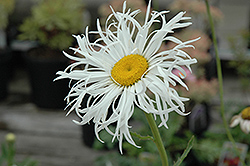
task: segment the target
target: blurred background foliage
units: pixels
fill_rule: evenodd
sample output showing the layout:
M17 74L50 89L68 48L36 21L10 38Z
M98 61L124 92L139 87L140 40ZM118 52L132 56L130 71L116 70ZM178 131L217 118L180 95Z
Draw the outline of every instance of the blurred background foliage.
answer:
M24 160L20 161L16 161L16 148L15 144L16 140L16 136L12 133L8 133L5 137L5 142L2 143L1 146L0 162L0 166L36 166L38 164L37 161L33 160L29 158L25 158Z
M66 49L71 46L74 40L71 34L77 34L84 31L84 22L83 17L84 7L80 0L70 0L72 1L64 0L41 0L37 5L32 8L32 12L30 17L26 19L20 27L21 34L19 35L19 39L26 40L33 40L37 41L41 44L54 49Z
M119 150L118 152L117 142L110 144L113 137L106 132L104 130L99 137L105 141L104 145L97 140L95 140L94 147L99 150L111 150L110 154L99 157L95 162L95 166L111 165L128 166L134 165L143 166L156 166L160 165L161 161L158 155L157 149L152 141L148 140L144 140L140 139L133 134L135 130L142 136L146 136L151 135L150 129L147 123L146 119L142 110L136 108L134 113L133 120L137 122L137 127L131 133L137 145L141 146L143 148L137 148L133 146L126 142L123 143L123 150L124 154L120 155ZM195 141L192 149L182 164L184 166L201 166L205 165L208 166L212 166L217 165L220 158L223 147L224 142L228 141L225 131L222 124L218 124L216 127L216 131L210 130L206 131L198 136L196 135ZM171 114L168 122L169 128L167 129L163 127L159 129L166 149L169 157L169 164L174 163L183 152L186 147L189 140L194 134L188 128L186 117L182 117L176 114L172 113ZM243 134L239 126L231 130L234 137L237 142L248 144L248 140L250 139L250 135ZM248 154L246 158L246 165L250 164L250 155ZM237 110L241 111L242 107L239 105ZM157 119L158 124L160 123L159 119Z
M15 1L13 0L0 0L0 29L2 29L6 28L7 25L9 21L8 19L10 18L8 16L13 12L15 5Z
M236 60L232 61L229 62L230 67L234 68L239 76L241 82L242 88L242 90L247 92L248 94L250 91L250 57L247 53L247 47L250 43L250 32L246 30L242 30L239 34L240 37L238 38L232 36L228 38L230 45L231 50Z
M211 46L210 33L207 27L207 21L205 5L202 0L175 0L169 7L171 11L169 19L173 13L182 10L187 11L187 15L192 17L193 24L190 28L183 31L177 31L176 37L182 40L194 39L201 36L201 40L194 43L196 50L184 50L198 60L198 64L194 66L194 73L189 73L185 81L190 89L189 93L180 86L177 87L179 92L193 101L197 103L201 103L205 102L210 103L216 97L218 88L214 63L213 50ZM84 29L86 24L83 16L85 8L81 0L37 0L35 5L32 7L31 16L25 19L19 30L21 33L18 39L27 40L34 40L39 42L43 46L60 50L66 49L70 46L74 46L72 34L77 34L84 33ZM96 160L95 166L111 165L128 166L134 165L141 166L149 166L160 165L160 160L157 149L152 141L142 140L132 134L135 142L143 148L138 149L125 142L123 143L124 155L120 155L117 146L117 141L111 142L112 137L103 130L99 136L105 141L105 145L95 140L93 147L99 150L111 150L110 154L101 157ZM222 151L223 143L228 140L221 122L218 124L212 124L209 129L196 136L195 142L193 147L187 158L184 160L183 165L187 166L196 165L204 165L208 166L217 165ZM170 163L175 162L185 148L189 140L194 133L189 130L187 117L182 117L171 112L168 124L170 129L160 128L161 135L168 153ZM230 61L230 65L237 73L241 80L243 91L249 92L250 84L250 61L246 54L246 45L249 45L249 41L250 35L249 31L242 31L240 39L233 37L229 38L231 50L234 55L236 60ZM133 130L145 136L151 135L149 127L142 111L136 108L132 121L136 123ZM13 11L15 2L12 0L0 0L0 28L5 28L8 23L8 16ZM111 12L109 5L113 7L115 11L121 11L123 0L112 0L105 3L95 12L99 14L103 25L106 18ZM146 7L144 0L127 0L128 7L134 10L140 8L141 12L136 18L143 24ZM226 106L227 120L231 117L242 110L246 106L233 102L228 102ZM243 134L239 126L229 130L231 130L236 142L249 144L250 135ZM10 147L5 141L2 146L2 151L1 162L4 163L8 157L14 158L14 153L13 149L7 152ZM215 7L211 6L211 11L217 25L223 18L223 14ZM164 43L161 49L167 49L174 46L170 43ZM246 165L250 165L250 154L248 153L246 157ZM217 111L216 106L212 105L214 110ZM115 130L115 126L111 126L111 130ZM188 107L193 105L188 103ZM95 19L90 23L93 24ZM186 109L191 111L191 108Z

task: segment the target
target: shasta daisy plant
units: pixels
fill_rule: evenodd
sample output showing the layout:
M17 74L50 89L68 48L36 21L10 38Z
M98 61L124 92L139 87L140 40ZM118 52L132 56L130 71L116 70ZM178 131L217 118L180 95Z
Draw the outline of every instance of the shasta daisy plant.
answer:
M158 127L164 126L168 129L167 122L169 117L169 113L174 111L181 115L186 115L185 110L184 103L188 98L181 97L173 87L178 83L188 90L188 88L182 80L186 75L186 71L181 67L184 66L191 71L191 65L198 61L190 56L181 48L194 47L190 44L199 38L184 42L172 36L168 36L176 29L191 26L190 17L184 17L185 12L181 12L167 22L166 17L167 11L151 11L151 5L149 1L145 17L145 21L143 25L139 24L135 17L140 13L140 10L131 11L130 9L126 9L126 2L124 2L122 12L116 12L111 8L112 12L108 17L103 31L97 18L97 31L89 31L87 26L85 34L75 36L79 47L77 48L71 48L75 55L70 55L63 51L65 56L74 61L63 71L58 71L56 80L68 78L74 82L66 98L69 113L73 111L80 117L81 121L73 121L78 124L83 125L93 120L95 127L95 133L98 140L102 141L98 134L102 130L104 129L113 136L113 140L117 138L119 141L119 149L122 154L122 142L124 138L128 142L134 146L138 147L131 136L129 121L133 114L135 106L139 107L146 115L153 114L156 119L158 115L161 121ZM170 41L176 43L175 47L171 49L159 52L161 46L164 41ZM89 41L89 34L96 34L100 37L93 42ZM82 102L85 96L89 96L87 102L87 106L83 109ZM116 124L116 131L111 131L108 127L112 124ZM180 73L180 77L176 76L172 71L176 68ZM155 23L160 24L160 28L151 30ZM108 117L108 108L112 107L112 113Z

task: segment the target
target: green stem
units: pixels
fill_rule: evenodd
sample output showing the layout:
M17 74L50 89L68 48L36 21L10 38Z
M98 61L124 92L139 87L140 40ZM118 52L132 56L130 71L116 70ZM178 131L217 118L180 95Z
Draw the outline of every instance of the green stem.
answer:
M220 99L221 110L221 114L224 126L225 127L228 139L230 140L233 145L234 148L237 152L240 158L240 154L236 146L235 140L234 139L229 129L227 121L225 115L224 103L223 94L223 81L221 65L220 58L219 58L217 42L214 26L213 19L211 15L210 8L210 4L209 6L208 0L205 0L207 12L209 19L210 26L212 34L212 38L214 46L215 54L216 57L217 73L219 85ZM245 163L241 161L243 164Z
M157 147L161 158L162 164L162 166L168 166L168 158L166 153L165 148L162 141L158 128L152 115L153 114L149 114L145 113L146 118L148 122L154 138L154 143L155 143Z
M14 162L14 154L15 156L14 143L12 142L7 142L8 150L7 160L8 166L12 166Z

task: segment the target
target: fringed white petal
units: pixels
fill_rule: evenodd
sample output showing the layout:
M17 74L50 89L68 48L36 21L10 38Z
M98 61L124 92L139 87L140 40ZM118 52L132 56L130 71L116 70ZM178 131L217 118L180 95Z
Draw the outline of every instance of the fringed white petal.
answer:
M122 145L123 137L128 142L136 147L138 147L131 136L129 130L132 126L129 126L129 121L133 114L135 105L147 113L152 113L154 117L159 116L161 121L159 127L163 126L168 128L169 113L174 111L183 116L188 115L185 113L184 102L189 99L179 96L176 90L169 86L174 86L178 83L187 89L188 88L182 79L186 77L186 73L181 66L185 66L191 71L190 65L198 62L181 49L194 46L190 44L198 39L183 42L177 38L167 35L177 28L181 28L189 26L192 23L184 21L191 18L184 16L185 12L181 12L174 17L170 21L166 22L166 14L169 11L163 11L159 12L155 11L151 12L151 0L146 11L145 23L141 26L135 17L141 10L132 11L126 9L126 1L124 3L122 12L117 12L111 7L112 13L107 19L106 23L103 30L98 19L97 22L97 30L89 32L87 27L84 35L75 35L79 48L71 48L75 54L80 54L80 57L70 55L64 51L63 54L74 62L67 67L64 71L58 71L56 80L68 78L70 81L71 89L66 97L68 113L75 111L77 115L81 118L81 121L73 121L76 123L82 125L89 123L92 119L95 124L95 132L97 139L103 142L99 136L100 131L105 130L113 136L113 140L118 139L120 152L122 153ZM139 81L130 86L120 86L112 80L111 71L116 62L125 56L132 54L139 54L145 57L149 65L148 69L141 77ZM172 49L159 52L161 45L164 41L170 41L178 44ZM93 42L89 42L89 34L98 34L100 37ZM149 32L154 23L161 23L160 29ZM181 73L179 78L171 72L176 68ZM111 131L109 128L111 124L116 124L115 131ZM245 131L249 131L249 127L242 126ZM83 100L86 100L86 105L83 105ZM109 113L108 114L108 110L113 110ZM108 22L113 19L112 23Z

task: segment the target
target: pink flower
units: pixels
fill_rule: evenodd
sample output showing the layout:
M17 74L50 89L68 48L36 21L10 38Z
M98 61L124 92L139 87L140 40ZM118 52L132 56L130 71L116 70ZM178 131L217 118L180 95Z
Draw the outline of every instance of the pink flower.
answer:
M185 80L190 81L195 81L196 80L196 76L191 73L191 71L184 67L181 68L184 70L180 71L181 70L175 69L173 70L172 73L181 78L185 78Z

